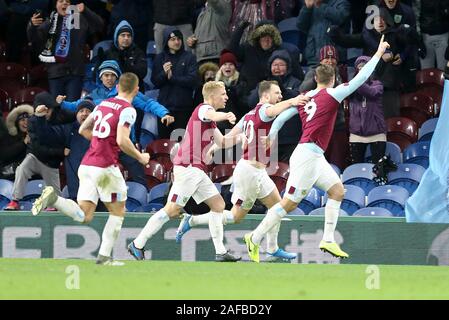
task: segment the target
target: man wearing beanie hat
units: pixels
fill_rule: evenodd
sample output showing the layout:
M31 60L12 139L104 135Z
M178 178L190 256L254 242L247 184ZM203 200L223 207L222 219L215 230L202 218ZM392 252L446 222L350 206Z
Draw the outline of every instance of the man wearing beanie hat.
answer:
M136 45L133 40L134 38L134 32L132 27L126 20L122 20L117 26L114 33L114 45L103 54L100 49L99 54L99 63L101 63L105 60L114 60L117 62L122 73L131 72L137 75L139 79L139 89L143 92L145 86L143 80L145 78L147 71L147 63L146 56L143 50Z
M158 101L170 110L170 112L176 119L174 123L168 128L159 124L159 138L170 138L171 132L175 129L180 128L184 129L194 108L193 97L194 92L198 85L199 81L197 72L198 68L195 56L190 52L185 50L182 33L175 27L167 27L164 31L164 50L155 57L152 70L151 81L159 91Z

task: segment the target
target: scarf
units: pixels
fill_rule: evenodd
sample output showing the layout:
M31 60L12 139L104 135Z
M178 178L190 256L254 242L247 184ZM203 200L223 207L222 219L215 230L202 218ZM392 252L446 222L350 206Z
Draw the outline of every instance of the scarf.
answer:
M50 28L48 34L47 40L44 49L39 56L40 60L45 63L54 63L56 62L61 63L65 63L70 47L70 29L68 26L68 19L72 16L68 15L64 16L63 18L60 35L58 39L56 32L59 16L56 11L53 11L50 16Z

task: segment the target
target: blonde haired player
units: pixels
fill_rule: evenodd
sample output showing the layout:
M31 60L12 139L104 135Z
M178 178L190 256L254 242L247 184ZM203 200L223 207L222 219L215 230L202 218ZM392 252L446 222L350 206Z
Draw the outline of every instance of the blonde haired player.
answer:
M325 158L324 154L332 134L338 107L341 102L356 90L369 78L385 51L389 46L382 36L377 52L373 57L350 82L334 88L335 76L334 68L326 65L319 66L316 71L317 88L305 94L312 99L304 106L288 109L278 116L272 126L267 140L265 137L265 144L269 145L283 124L294 115L299 113L302 121L303 133L300 141L290 159L290 173L287 183L286 191L281 202L272 207L256 229L244 237L250 259L254 261L259 261L259 246L262 239L268 231L290 212L294 210L302 199L306 196L314 184L328 193L328 200L325 207L325 221L323 238L319 245L320 249L340 258L345 258L349 257L347 253L342 251L334 239L334 233L338 218L340 206L344 196L344 188L340 179Z
M254 205L258 198L268 209L282 200L274 183L268 175L266 168L267 164L270 160L270 154L266 151L260 140L262 136L267 135L276 116L291 106L305 105L310 99L302 95L283 101L280 87L276 81L261 81L258 91L260 99L258 104L240 120L236 126L225 136L236 136L244 133L244 152L233 173L233 181L234 189L231 201L233 205L231 211L225 211L223 224L239 223L244 218ZM286 260L296 259L296 254L286 252L278 246L277 239L280 226L280 222L267 233L267 261ZM178 243L184 234L194 226L207 224L210 213L196 216L185 214L178 229L176 239ZM222 147L215 144L214 151Z
M103 231L101 244L96 264L111 265L119 265L124 264L111 259L112 249L121 229L125 214L125 204L127 197L127 189L124 179L118 166L119 162L118 157L120 150L139 161L143 166L149 163L149 154L139 152L135 147L129 137L131 128L136 118L136 112L131 103L138 91L138 77L132 73L123 73L119 79L117 96L103 101L99 104L79 128L79 133L92 142L83 158L78 173L80 181L77 202L57 196L55 190L51 187L46 187L39 198L35 202L32 208L33 215L37 215L44 209L49 206L55 207L61 212L79 222L88 223L92 220L99 198L104 203L110 214Z
M195 108L190 118L182 141L174 160L174 181L168 196L166 205L151 217L136 239L128 245L128 251L136 260L145 260L144 248L148 240L171 218L179 217L181 210L192 196L197 204L205 202L211 210L210 217L208 221L209 227L216 253L215 260L219 262L234 262L240 260L240 257L236 257L227 251L223 242L223 226L222 217L225 203L219 192L206 173L207 169L207 151L212 146L214 141L218 144L228 143L229 138L225 138L216 127L216 122L223 121L229 121L232 125L237 120L232 112L225 113L217 111L224 108L228 99L224 84L216 81L210 81L205 84L202 91L204 102Z

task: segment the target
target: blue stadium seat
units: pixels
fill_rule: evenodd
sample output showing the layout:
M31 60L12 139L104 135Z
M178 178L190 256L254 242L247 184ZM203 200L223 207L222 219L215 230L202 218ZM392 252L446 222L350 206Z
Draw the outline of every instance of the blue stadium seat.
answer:
M345 191L345 195L341 205L341 209L342 209L350 215L351 215L356 211L361 208L365 207L365 197L366 195L363 189L357 186L353 185L344 185ZM324 197L324 204L327 203L328 195L327 197L327 193Z
M69 197L68 186L66 185L61 192L61 196L64 198L68 199Z
M308 214L313 210L320 207L321 205L321 199L322 191L317 188L313 187L309 192L305 198L298 204L298 208L299 208L306 214Z
M0 179L0 209L2 209L9 203L12 198L12 196L13 182L4 179Z
M301 215L302 216L306 214L298 207L296 208L292 211L288 213L288 215L295 216Z
M380 207L388 209L394 216L405 216L404 209L406 200L409 198L409 192L404 188L399 186L391 185L386 185L377 187L370 191L368 195L368 203L367 207Z
M362 208L356 211L353 215L354 216L367 217L393 217L393 215L390 211L385 208L379 207L365 207L367 208Z
M33 202L31 201L20 201L19 204L19 210L22 211L30 211L33 205L34 200Z
M423 142L418 142L411 145L407 147L404 151L403 155L404 163L413 163L418 164L422 166L427 169L429 165L429 157L430 145L430 141L421 141Z
M351 215L356 211L361 208L365 207L365 191L361 188L357 186L353 185L346 185L344 186L345 190L345 195L341 205L341 209L345 211L350 215Z
M418 141L430 141L432 137L436 127L438 120L438 118L431 118L424 122L419 130L418 135Z
M401 150L399 146L393 142L387 141L386 144L386 149L385 154L390 156L391 160L395 162L397 164L402 163L402 157ZM371 157L371 152L369 144L368 146L365 155L365 161L370 163L372 162Z
M100 48L102 48L104 52L105 52L110 49L113 44L113 41L111 40L105 40L98 42L93 48L92 52L92 56L91 60L94 64L97 60L98 56L98 52Z
M152 55L156 55L156 44L154 40L149 40L151 41L148 41L146 49L146 54L147 56Z
M138 213L155 213L164 207L164 205L159 203L150 203L142 206L137 207L133 209L133 212Z
M146 147L158 138L158 118L154 115L149 113L145 113L145 114L142 121L141 128L141 132L140 143L143 149L146 149Z
M158 120L157 116L154 115L146 112L143 118L141 128L151 133L155 136L158 136Z
M40 179L41 180L34 180L28 181L28 182L25 188L24 197L20 200L25 201L33 201L40 196L42 192L46 185L45 186L45 181Z
M162 183L155 186L149 191L148 198L148 203L152 204L153 203L158 203L163 204L166 196L167 196L169 191L170 183Z
M146 204L147 202L148 195L147 190L147 188L139 183L130 181L127 181L126 184L128 188L128 191L126 205L127 211L133 212L131 211L133 211L138 207Z
M309 213L309 216L324 216L325 214L325 207L321 207L313 210ZM344 210L340 208L339 215L340 216L348 216L348 213Z
M404 164L399 164L397 170L393 171L388 174L388 185L395 185L403 187L408 191L411 196L417 188L425 171L425 168L420 165L411 163L406 163Z
M376 185L373 179L374 175L373 174L372 169L374 165L369 163L361 163L357 164L353 164L345 169L342 175L342 180L345 185L355 185L362 188L366 194L373 189Z

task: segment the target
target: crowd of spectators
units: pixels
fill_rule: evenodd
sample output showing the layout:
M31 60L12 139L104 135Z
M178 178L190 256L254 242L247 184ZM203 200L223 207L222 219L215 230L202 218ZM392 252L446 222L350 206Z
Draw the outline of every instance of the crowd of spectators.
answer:
M400 94L415 91L416 71L433 67L444 71L448 63L449 17L449 0L221 0L89 0L81 1L59 0L0 0L0 42L4 44L1 58L6 62L25 64L30 68L42 64L46 67L49 91L37 96L33 105L19 105L6 112L0 122L0 178L15 180L13 196L16 201L21 199L26 181L39 174L47 184L60 191L59 167L64 161L70 198L75 198L77 188L76 169L88 145L77 133L77 127L101 100L118 95L115 86L121 73L132 72L138 76L140 92L132 102L138 111L138 119L132 134L133 141L140 149L141 123L147 112L158 118L156 137L169 139L175 129L184 129L194 107L203 101L201 91L203 84L211 80L223 80L229 99L225 110L234 112L238 119L254 107L258 100L258 83L263 80L277 80L284 100L316 88L315 69L320 63L330 65L336 69L336 85L346 82L365 64L375 51L382 35L391 46L371 78L346 101L341 104L336 121L334 132L326 157L341 169L353 163L363 162L366 148L369 144L374 162L384 156L387 138L386 119L400 115ZM286 123L279 135L278 150L280 161L287 162L301 135L301 124L298 116ZM133 180L146 186L144 167L123 154L120 159ZM294 20L295 41L285 41L279 22ZM96 50L95 60L86 59L86 47L91 49L104 40L110 40L110 45ZM70 21L69 11L76 13L77 21ZM85 80L90 77L95 80L88 87ZM218 128L224 133L230 126L222 125ZM157 92L156 96L144 93Z

